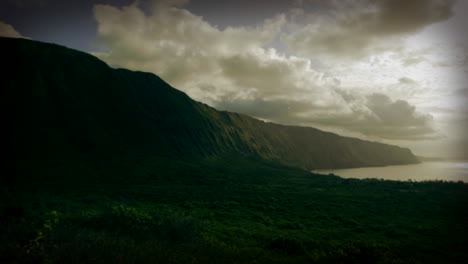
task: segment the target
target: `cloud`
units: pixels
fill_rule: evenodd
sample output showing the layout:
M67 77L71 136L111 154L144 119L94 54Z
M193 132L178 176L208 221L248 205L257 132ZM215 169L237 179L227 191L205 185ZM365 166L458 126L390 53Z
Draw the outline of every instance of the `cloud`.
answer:
M392 101L388 96L377 93L365 96L353 95L346 93L341 93L343 100L337 101L348 104L339 105L317 105L313 100L301 99L280 98L267 100L259 97L230 100L226 97L220 105L232 111L242 112L269 121L273 120L285 124L332 128L351 131L356 135L364 135L373 138L380 138L394 140L420 140L435 139L441 137L431 128L432 116L419 113L414 106L403 100Z
M5 24L7 23L0 22L0 35L1 37L20 38L28 38L23 36L13 28L14 27L9 24Z
M406 101L402 100L393 101L385 95L376 93L367 96L367 100L366 105L375 118L372 122L368 122L371 126L373 123L376 127L367 127L366 131L374 133L377 131L382 131L381 135L382 137L400 139L422 139L420 138L433 132L428 123L433 118L429 115L424 115L417 113L415 107L411 105Z
M384 94L346 87L332 69L325 70L313 64L309 58L284 54L271 46L288 29L290 15L280 14L253 27L228 27L221 30L206 21L203 17L195 15L182 7L186 1L166 1L144 2L146 8L150 5L149 12L143 12L139 2L120 9L110 5L95 5L94 14L98 24L98 42L107 52L93 53L112 66L152 72L160 76L175 87L188 93L192 98L209 104L219 109L239 112L270 121L288 124L323 127L342 130L365 136L379 137L385 139L419 139L431 137L434 132L430 126L430 116L421 114L407 101L391 99ZM398 85L409 87L418 85L415 80L413 84L408 76L399 80Z
M452 8L455 1L451 0L415 0L411 1L401 0L384 0L380 1L362 0L330 1L307 1L317 7L317 2L321 7L318 12L294 12L294 22L290 24L292 34L283 35L283 38L290 50L299 54L311 56L322 56L347 58L354 58L388 50L394 50L401 46L402 37L420 31L429 25L448 19L452 16Z
M351 107L352 111L348 113L313 118L314 123L331 126L338 124L343 128L363 134L368 136L394 140L418 140L435 139L441 137L431 127L432 116L422 114L417 112L414 106L403 100L392 101L387 95L376 93L366 96L363 104L357 104Z
M208 23L201 17L174 6L169 6L170 1L156 1L154 5L150 16L146 16L136 3L121 10L110 5L98 5L94 7L95 16L99 24L98 29L99 33L98 42L110 51L106 54L96 54L111 64L140 69L157 73L175 85L185 84L187 80L200 79L196 76L216 74L217 70L216 60L221 57L244 53L266 45L272 41L285 18L279 16L267 21L259 28L229 27L221 31ZM175 2L180 5L180 0Z
M404 51L399 52L397 55L399 56L403 66L408 67L410 67L426 61L429 61L429 58L427 58L427 55L429 55L431 51L431 50L427 48L425 49L418 49L404 52Z

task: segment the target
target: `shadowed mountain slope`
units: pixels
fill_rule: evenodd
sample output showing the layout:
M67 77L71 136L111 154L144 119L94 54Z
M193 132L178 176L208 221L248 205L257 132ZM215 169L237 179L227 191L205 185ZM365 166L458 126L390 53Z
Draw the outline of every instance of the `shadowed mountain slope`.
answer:
M0 38L3 65L1 103L5 131L7 136L3 138L3 145L11 158L26 159L34 157L137 155L147 156L156 155L183 157L216 157L238 155L274 160L308 169L357 167L417 163L418 161L409 149L342 136L307 127L287 126L265 122L240 114L221 111L191 99L184 93L175 89L154 74L112 68L92 55L56 45L21 39Z

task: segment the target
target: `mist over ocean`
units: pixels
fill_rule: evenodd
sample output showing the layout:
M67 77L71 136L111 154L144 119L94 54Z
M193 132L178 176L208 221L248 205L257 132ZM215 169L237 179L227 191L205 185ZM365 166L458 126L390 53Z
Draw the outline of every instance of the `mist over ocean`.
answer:
M371 178L406 181L410 180L415 181L435 180L452 181L459 181L468 182L468 161L439 161L435 162L424 162L419 164L376 167L361 168L326 170L315 170L314 172L325 174L332 173L344 178L355 178L360 179Z

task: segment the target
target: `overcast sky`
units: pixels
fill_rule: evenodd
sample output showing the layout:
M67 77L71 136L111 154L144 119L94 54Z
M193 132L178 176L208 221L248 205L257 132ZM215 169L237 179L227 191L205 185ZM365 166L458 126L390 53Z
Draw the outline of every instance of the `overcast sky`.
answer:
M176 88L186 92L193 98L220 109L243 113L265 120L285 124L311 126L345 135L409 147L417 154L431 156L467 156L468 141L465 135L468 127L468 112L465 103L468 98L468 40L465 32L468 25L468 1L434 0L317 0L277 1L155 0L127 1L96 0L68 1L46 0L5 0L0 5L0 35L51 42L92 53L112 66L152 72L160 76Z

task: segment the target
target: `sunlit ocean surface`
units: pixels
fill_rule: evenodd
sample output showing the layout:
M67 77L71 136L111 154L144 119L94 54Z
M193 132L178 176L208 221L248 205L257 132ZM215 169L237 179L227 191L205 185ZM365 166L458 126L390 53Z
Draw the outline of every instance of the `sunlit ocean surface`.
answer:
M405 181L409 180L416 181L433 180L456 181L462 181L468 183L468 162L454 162L444 161L442 162L427 162L411 165L404 165L380 167L361 168L328 170L318 170L312 171L317 173L326 174L332 173L343 178L355 178L359 179L372 178L392 180L398 180Z

